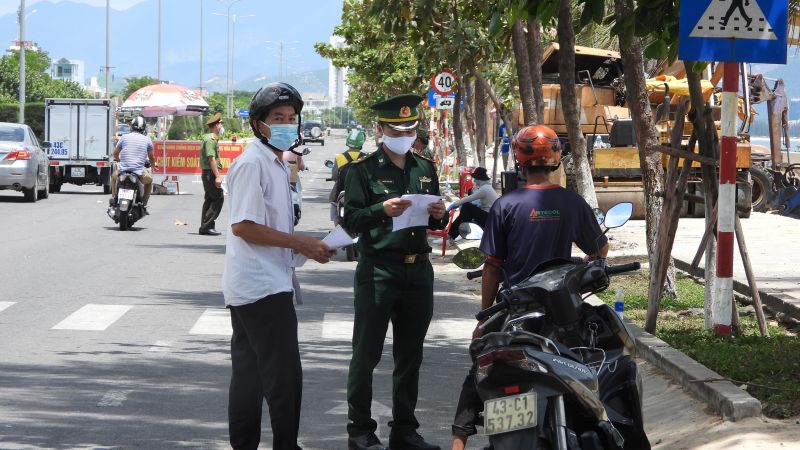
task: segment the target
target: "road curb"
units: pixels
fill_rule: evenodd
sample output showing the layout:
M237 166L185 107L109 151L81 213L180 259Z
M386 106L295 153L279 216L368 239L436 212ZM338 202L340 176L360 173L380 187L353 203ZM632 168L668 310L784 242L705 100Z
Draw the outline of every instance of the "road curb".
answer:
M705 403L719 414L726 420L735 421L751 417L762 417L762 405L758 400L729 381L699 381L703 380L718 380L722 378L719 374L709 369L663 341L626 320L626 324L635 338L638 355L657 367L694 396Z
M768 308L775 313L781 313L800 321L800 300L782 292L769 292L759 289L759 292L762 303ZM690 263L674 258L676 268L697 277L704 278L706 273L703 268L698 267L693 270ZM735 279L734 278L733 283L734 290L738 293L748 297L752 297L750 286Z

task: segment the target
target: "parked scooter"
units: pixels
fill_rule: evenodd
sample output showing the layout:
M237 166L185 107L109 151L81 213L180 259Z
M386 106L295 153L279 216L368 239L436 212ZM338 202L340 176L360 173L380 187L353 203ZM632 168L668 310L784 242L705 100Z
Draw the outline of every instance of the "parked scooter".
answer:
M607 305L593 306L583 302L586 295L604 290L610 285L609 276L640 269L639 262L610 267L604 259L586 262L578 258L553 260L542 264L524 281L511 285L506 275L495 304L475 315L480 320L488 318L481 327L484 335L471 343L470 352L477 365L476 376L477 391L484 403L484 427L494 450L547 449L568 450L583 449L648 450L650 445L643 429L641 393L641 378L634 359L635 349L634 341L620 317ZM606 215L597 209L598 221L606 226L606 230L622 226L632 215L632 203L623 203L612 207ZM475 247L456 254L453 262L463 269L477 269L485 260L485 255ZM464 224L466 231L475 233L476 224ZM469 279L481 276L480 270L467 273Z
M118 174L117 185L117 195L110 200L107 213L119 226L119 231L126 231L136 222L147 214L143 201L144 185L141 181L139 176L132 172L125 171ZM145 167L150 167L149 163L145 163Z
M299 222L302 214L302 183L298 172L295 182L290 182L290 186L293 205L294 217L294 223L295 227ZM310 154L311 150L309 148L305 148L301 151L303 156Z

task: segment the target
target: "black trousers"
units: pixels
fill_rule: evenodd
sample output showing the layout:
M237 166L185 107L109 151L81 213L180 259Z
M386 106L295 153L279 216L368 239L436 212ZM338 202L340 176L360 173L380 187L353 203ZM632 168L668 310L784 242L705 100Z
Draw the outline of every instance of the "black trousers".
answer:
M479 415L483 410L484 405L478 394L475 382L475 376L476 366L473 364L463 383L452 427L452 432L453 436L467 437L477 433L476 424L482 424Z
M233 332L231 344L232 375L230 384L228 413L230 442L233 449L257 449L260 441L262 408L264 397L269 408L273 438L273 450L300 450L297 444L302 396L302 371L298 346L297 320L291 291L268 296L254 303L230 307Z
M458 231L461 223L474 223L484 228L488 217L488 212L485 211L472 203L466 203L460 206L460 207L458 216L454 219L449 231L450 238L455 239L459 235Z
M213 171L209 170L203 170L201 177L205 194L204 201L202 209L200 231L205 231L215 228L215 221L221 213L224 197L223 189L215 186L215 177Z

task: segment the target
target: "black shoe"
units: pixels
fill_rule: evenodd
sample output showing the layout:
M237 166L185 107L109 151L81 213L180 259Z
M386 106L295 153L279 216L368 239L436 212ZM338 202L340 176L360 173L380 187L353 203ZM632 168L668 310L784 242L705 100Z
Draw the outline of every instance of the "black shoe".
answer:
M348 450L388 450L380 441L374 433L370 433L355 437L350 437L348 440Z
M199 230L199 234L202 235L218 236L221 235L221 232L219 232L212 228L213 229L203 230Z
M439 446L427 443L417 432L410 432L412 433L400 436L390 435L389 443L391 450L441 450Z

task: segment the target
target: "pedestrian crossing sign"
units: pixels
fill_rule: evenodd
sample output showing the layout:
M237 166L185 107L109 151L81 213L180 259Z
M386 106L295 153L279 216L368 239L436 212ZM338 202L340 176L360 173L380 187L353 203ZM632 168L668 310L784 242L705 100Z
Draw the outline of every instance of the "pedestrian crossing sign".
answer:
M680 2L679 58L688 61L745 62L781 64L786 64L787 52L788 0L696 0Z

